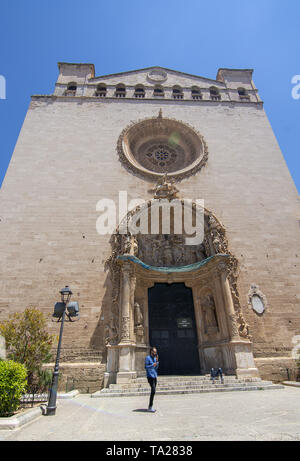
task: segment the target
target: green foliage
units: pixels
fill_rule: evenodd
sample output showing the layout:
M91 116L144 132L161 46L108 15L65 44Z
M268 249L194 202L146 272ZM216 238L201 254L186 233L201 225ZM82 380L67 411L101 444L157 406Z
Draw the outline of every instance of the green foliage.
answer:
M39 375L41 372L42 364L48 362L51 358L51 350L55 337L49 334L46 328L46 319L41 311L35 308L27 308L23 313L16 313L8 320L0 324L0 333L5 337L7 352L7 358L25 365L28 371L28 392L34 392L33 386L36 390L36 384L39 380Z
M22 395L25 391L27 384L27 372L26 367L22 364L9 360L11 361L0 361L0 416L8 416L12 414L16 411L20 404L20 399Z
M43 393L47 392L51 385L52 381L52 371L51 371L47 369L40 369L35 373L34 373L30 387L30 393L34 395L34 394L39 393Z

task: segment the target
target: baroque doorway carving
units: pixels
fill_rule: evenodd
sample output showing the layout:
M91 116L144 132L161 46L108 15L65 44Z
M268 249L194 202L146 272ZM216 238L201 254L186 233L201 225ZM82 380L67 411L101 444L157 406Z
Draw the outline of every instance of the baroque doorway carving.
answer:
M245 323L242 315L237 288L237 259L230 253L224 228L211 212L204 210L204 237L202 242L194 245L186 245L186 235L173 233L168 234L161 232L154 234L131 233L129 228L124 233L124 222L128 224L141 212L141 207L131 211L111 239L112 253L106 264L110 271L113 288L111 315L107 325L108 366L106 383L112 380L122 382L144 373L144 358L153 339L149 326L149 306L148 289L158 283L182 283L191 288L194 308L194 326L196 334L198 355L202 373L208 372L210 366L221 366L228 372L233 373L240 368L235 350L237 346L246 354L250 367L246 364L247 372L254 376L257 372L252 357L249 331L244 327ZM143 205L142 211L148 213L148 206L160 199L154 199Z

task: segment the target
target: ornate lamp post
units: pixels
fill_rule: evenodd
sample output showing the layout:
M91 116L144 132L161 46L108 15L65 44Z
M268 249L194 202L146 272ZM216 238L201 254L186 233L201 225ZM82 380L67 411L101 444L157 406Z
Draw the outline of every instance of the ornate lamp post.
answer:
M68 286L60 290L61 298L61 302L55 303L53 317L58 318L59 323L61 320L61 325L55 365L52 380L48 403L46 413L46 415L55 415L56 409L56 402L58 385L59 367L59 363L61 348L62 337L65 315L67 315L68 319L72 321L71 317L79 317L79 306L77 302L70 303L72 292ZM69 311L66 313L66 308Z

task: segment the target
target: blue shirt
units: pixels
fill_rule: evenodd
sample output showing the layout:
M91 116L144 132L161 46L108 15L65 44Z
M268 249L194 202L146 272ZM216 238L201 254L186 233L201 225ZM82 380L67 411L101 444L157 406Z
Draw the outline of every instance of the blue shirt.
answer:
M159 365L157 364L158 365L154 367L154 363L158 362L156 358L157 357L151 357L153 356L149 355L145 358L145 367L147 374L147 378L149 377L153 378L157 378L157 369Z

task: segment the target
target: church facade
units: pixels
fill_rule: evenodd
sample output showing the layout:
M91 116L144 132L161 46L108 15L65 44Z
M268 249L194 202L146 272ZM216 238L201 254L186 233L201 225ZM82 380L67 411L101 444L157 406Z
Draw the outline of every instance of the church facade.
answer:
M59 325L52 318L53 306L59 299L59 290L68 284L80 306L80 321L66 324L63 338L62 387L71 383L83 391L97 390L112 383L124 383L144 374L144 359L151 344L159 349L161 374L205 374L213 367L222 367L225 373L280 381L287 378L286 369L294 366L294 351L300 334L299 197L263 107L263 103L253 82L251 69L219 69L215 80L158 67L154 67L98 77L92 64L59 63L59 75L52 95L33 95L1 192L1 222L2 286L0 304L0 319L6 319L9 314L31 306L40 308L48 316L50 332L58 334Z

